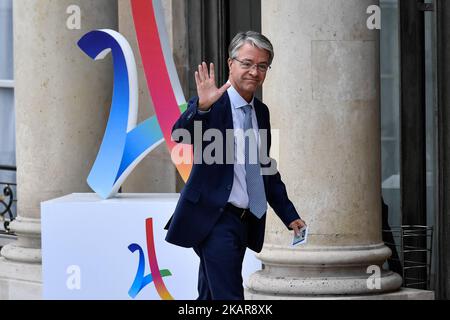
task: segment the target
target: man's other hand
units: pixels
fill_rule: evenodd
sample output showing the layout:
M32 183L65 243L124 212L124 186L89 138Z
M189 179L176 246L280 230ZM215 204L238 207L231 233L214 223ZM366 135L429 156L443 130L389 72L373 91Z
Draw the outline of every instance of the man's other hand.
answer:
M289 228L293 229L296 235L300 235L300 229L305 226L306 226L306 222L301 219L296 219L298 220L295 220L289 224Z
M208 111L211 106L220 98L231 85L230 83L227 83L219 89L216 85L215 78L214 64L212 62L210 65L210 69L209 73L207 65L204 61L202 64L198 66L198 71L195 72L195 78L199 100L198 106L199 110L204 111Z

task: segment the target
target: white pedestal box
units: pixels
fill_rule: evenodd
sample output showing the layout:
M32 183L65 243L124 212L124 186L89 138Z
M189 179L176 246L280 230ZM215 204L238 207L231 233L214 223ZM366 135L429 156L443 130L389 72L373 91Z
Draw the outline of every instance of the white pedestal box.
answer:
M178 300L197 299L197 283L199 259L192 249L183 248L167 243L164 239L167 231L163 229L172 214L179 198L179 194L119 194L116 198L103 200L95 194L73 194L41 203L43 278L43 299L165 299L170 296ZM247 249L243 270L244 284L252 272L260 270L261 264L252 251Z

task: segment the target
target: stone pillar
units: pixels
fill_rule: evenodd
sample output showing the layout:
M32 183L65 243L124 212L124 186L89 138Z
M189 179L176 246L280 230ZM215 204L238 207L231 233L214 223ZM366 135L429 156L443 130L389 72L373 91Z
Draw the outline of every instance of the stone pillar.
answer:
M288 194L309 226L308 244L291 248L292 236L273 213L268 215L265 245L259 256L264 266L263 270L251 275L245 297L252 299L296 299L315 296L365 295L395 291L401 286L401 277L393 272L380 269L392 252L382 242L381 223L381 194L379 50L379 31L367 29L367 7L377 2L372 0L286 0L280 1L262 0L262 32L274 42L275 60L264 87L264 102L270 107L272 128L279 129L280 141L287 141L279 146L279 170L287 186ZM366 282L372 274L366 272L370 265L380 270L380 287L371 289Z
M11 225L11 229L17 234L18 240L4 247L1 252L0 265L0 299L37 299L42 298L40 222L40 202L75 192L91 192L86 179L95 158L103 135L110 107L112 88L112 61L110 56L103 61L95 62L85 55L77 46L77 41L86 33L94 29L105 28L117 29L117 0L84 1L80 0L14 0L14 51L17 169L18 217ZM66 23L70 15L66 11L71 4L80 7L80 29L69 30Z

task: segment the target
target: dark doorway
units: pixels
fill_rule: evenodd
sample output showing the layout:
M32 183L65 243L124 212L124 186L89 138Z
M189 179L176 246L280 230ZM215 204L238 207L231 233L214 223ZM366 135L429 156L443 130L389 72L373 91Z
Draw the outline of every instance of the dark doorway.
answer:
M219 0L215 1L207 0L188 0L188 18L189 58L189 74L193 74L199 63L203 61L208 62L214 62L216 71L216 77L218 85L224 84L228 78L228 68L227 64L228 52L228 46L232 38L237 32L251 30L261 32L261 0ZM196 95L195 81L189 77L189 97Z

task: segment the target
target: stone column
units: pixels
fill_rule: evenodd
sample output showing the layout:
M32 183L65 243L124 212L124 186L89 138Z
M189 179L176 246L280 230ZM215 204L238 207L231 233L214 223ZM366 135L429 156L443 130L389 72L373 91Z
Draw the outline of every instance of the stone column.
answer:
M117 0L84 1L80 0L14 0L14 51L17 169L18 217L11 225L11 229L17 234L18 240L2 248L0 262L0 299L37 299L42 298L40 222L40 202L75 192L92 192L85 182L97 153L103 134L110 106L113 74L111 57L95 63L77 47L77 41L86 33L94 29L105 28L117 29ZM66 11L71 4L80 8L80 29L69 30L66 23L70 15Z
M367 7L377 2L372 0L286 0L280 1L262 0L262 32L274 42L275 60L264 87L264 102L270 107L272 128L279 129L280 141L286 141L279 146L279 170L287 186L288 194L309 226L308 244L291 248L292 236L273 213L268 215L265 245L259 256L265 268L250 277L246 297L252 299L296 299L314 296L365 295L395 291L401 286L401 277L393 272L382 270L382 265L392 252L382 242L381 223L380 134L379 31L367 29ZM372 288L366 284L373 271L367 273L369 265L380 269L380 288Z

